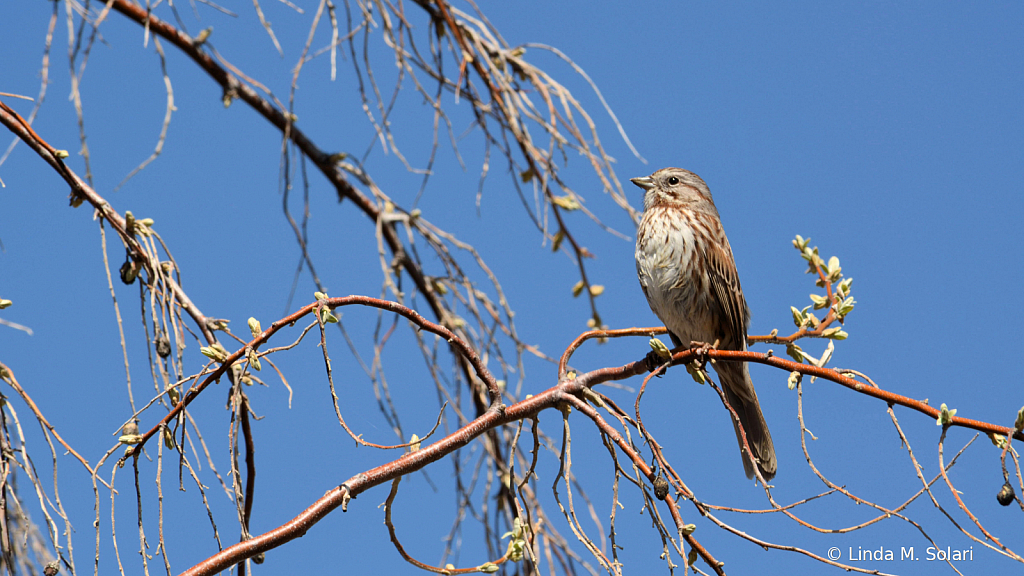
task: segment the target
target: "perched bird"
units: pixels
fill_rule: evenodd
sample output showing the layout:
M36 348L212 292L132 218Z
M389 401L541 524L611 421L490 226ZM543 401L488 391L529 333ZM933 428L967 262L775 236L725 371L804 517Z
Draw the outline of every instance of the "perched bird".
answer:
M643 216L638 231L635 256L639 281L652 311L665 325L675 346L717 343L717 349L745 351L750 314L741 289L732 251L707 184L694 173L678 168L663 168L646 177L632 178L632 182L645 191ZM719 361L714 365L728 402L736 412L745 431L752 454L745 454L739 428L733 420L746 476L753 478L755 462L766 481L776 475L777 463L772 438L760 408L746 363Z

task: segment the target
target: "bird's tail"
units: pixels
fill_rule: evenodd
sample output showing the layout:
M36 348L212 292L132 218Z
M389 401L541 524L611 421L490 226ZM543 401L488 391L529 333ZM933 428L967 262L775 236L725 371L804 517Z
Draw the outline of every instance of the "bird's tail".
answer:
M748 478L754 478L753 462L756 462L764 479L769 482L777 473L777 463L775 451L770 432L761 410L746 363L718 362L716 366L727 400L739 416L739 424L734 419L733 422L745 472ZM746 434L747 442L752 452L753 461L745 452L739 425L740 423Z

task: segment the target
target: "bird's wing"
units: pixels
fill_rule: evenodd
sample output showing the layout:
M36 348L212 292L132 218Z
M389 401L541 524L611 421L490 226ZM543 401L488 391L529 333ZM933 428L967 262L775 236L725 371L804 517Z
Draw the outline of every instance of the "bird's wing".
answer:
M704 247L703 253L708 273L713 300L716 301L725 318L725 325L730 332L724 334L725 340L733 339L738 349L745 349L745 345L749 318L749 311L742 292L738 276L731 252L727 245L712 244Z

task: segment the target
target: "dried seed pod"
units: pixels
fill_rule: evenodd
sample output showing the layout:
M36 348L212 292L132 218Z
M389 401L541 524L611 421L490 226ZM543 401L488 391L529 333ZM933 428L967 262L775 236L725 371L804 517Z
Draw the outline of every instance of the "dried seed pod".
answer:
M669 492L669 483L663 476L659 475L653 482L655 496L660 500L664 501L667 497Z
M169 339L166 334L162 334L156 339L155 344L156 351L158 355L162 358L167 358L171 353L171 348Z
M140 266L133 260L129 258L125 262L120 269L120 277L123 283L127 285L133 284L140 270Z
M1006 482L997 494L997 500L1001 506L1007 506L1013 502L1015 498L1014 490L1012 486L1009 482Z

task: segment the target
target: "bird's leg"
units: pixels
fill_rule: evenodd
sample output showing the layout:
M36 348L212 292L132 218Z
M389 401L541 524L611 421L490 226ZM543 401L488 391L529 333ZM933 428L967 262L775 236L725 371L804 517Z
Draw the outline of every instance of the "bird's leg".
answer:
M696 356L695 360L697 361L702 369L705 368L709 359L707 355L708 351L713 349L717 349L720 342L717 338L714 343L710 344L705 342L691 341L690 345L690 349Z

